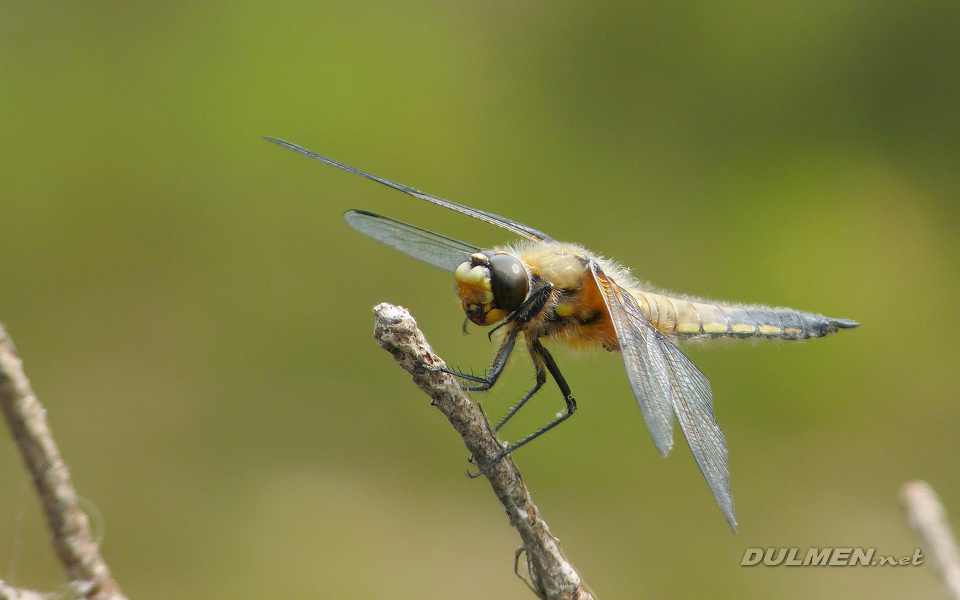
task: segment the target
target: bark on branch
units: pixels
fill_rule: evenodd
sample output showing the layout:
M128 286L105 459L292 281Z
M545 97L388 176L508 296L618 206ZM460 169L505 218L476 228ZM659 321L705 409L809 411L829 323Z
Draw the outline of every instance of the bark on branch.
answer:
M125 600L99 552L98 544L94 541L87 516L81 509L66 466L61 458L45 418L45 411L33 393L11 339L0 324L0 405L15 441L23 457L27 469L30 473L44 509L54 547L78 597L100 600ZM15 590L3 585L0 592L13 594ZM20 589L21 597L28 598L30 592Z
M460 436L480 469L484 469L496 459L502 447L493 434L485 415L468 399L452 375L428 369L446 366L444 362L434 353L406 309L385 303L374 307L376 319L374 336L382 348L391 353L400 366L411 374L415 383L431 398L431 403L443 413ZM511 458L507 456L484 473L492 489L506 510L510 522L518 531L523 544L515 557L518 565L521 553L526 557L527 569L531 579L528 583L535 593L544 600L593 600L592 596L574 568L564 557L558 541L552 534L530 497Z

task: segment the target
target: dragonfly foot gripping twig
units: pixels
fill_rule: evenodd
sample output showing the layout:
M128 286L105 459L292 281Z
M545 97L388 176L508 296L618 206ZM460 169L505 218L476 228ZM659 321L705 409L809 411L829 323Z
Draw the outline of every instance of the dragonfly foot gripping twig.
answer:
M375 337L381 347L391 353L400 366L413 375L414 382L430 397L433 405L440 409L460 435L465 445L489 481L494 492L505 508L510 521L520 535L533 590L542 599L592 600L594 596L590 594L576 571L565 558L556 538L552 534L533 503L516 467L509 456L498 458L503 451L483 413L466 396L452 375L439 370L444 363L432 350L407 309L384 303L375 307Z

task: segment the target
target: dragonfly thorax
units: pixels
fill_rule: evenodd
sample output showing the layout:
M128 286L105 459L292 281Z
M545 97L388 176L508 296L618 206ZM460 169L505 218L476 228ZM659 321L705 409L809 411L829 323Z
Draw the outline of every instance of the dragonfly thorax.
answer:
M521 262L514 256L501 252L486 251L472 254L469 259L458 266L454 273L463 310L470 321L481 326L492 325L504 319L510 313L519 308L527 296L529 288L529 275Z

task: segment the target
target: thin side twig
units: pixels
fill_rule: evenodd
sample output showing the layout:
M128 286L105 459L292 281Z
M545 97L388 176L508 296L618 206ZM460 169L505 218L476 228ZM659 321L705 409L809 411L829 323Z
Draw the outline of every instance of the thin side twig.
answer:
M25 375L11 339L0 324L0 406L40 497L52 535L52 542L71 582L71 586L83 597L99 600L125 600L100 554L98 545L92 536L88 518L81 508L68 471L61 457L45 418L45 411L35 396Z
M445 366L444 362L434 353L406 309L384 303L374 307L376 319L374 336L382 348L391 353L400 366L413 375L413 380L431 399L431 404L439 408L460 435L466 447L481 470L495 461L502 447L493 434L484 414L471 402L451 375L430 369ZM507 456L484 473L497 497L505 508L509 519L520 535L522 546L517 555L525 553L531 588L543 600L594 600L575 569L565 558L557 540L552 534L529 495L512 460Z
M932 487L924 481L917 481L906 484L901 490L901 502L905 510L908 522L918 535L927 557L931 560L943 583L946 592L951 599L960 600L960 552L948 521L944 509Z

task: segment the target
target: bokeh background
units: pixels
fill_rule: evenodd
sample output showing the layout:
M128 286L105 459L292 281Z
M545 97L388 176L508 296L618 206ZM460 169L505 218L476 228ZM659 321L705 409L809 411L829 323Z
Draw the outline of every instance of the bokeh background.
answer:
M958 296L960 292L960 4L952 2L312 2L34 3L12 0L0 5L0 316L15 341L81 493L96 509L106 559L129 597L531 598L511 569L517 538L484 481L465 478L467 453L451 428L372 338L372 305L386 300L409 307L439 353L456 366L481 370L495 350L479 330L465 337L450 277L353 233L340 218L347 208L369 209L481 245L511 241L505 233L295 155L261 139L278 136L394 180L523 222L623 262L640 278L686 294L793 307L858 320L862 328L802 344L725 344L687 352L712 382L718 419L727 437L740 535L732 535L682 440L666 461L654 450L616 355L555 353L582 407L576 417L514 457L546 518L573 563L600 598L874 598L937 597L939 586L930 567L741 567L746 547L875 547L878 555L910 556L918 544L897 507L899 486L920 477L935 486L960 527ZM0 440L0 579L51 591L64 585L32 489L12 442ZM520 354L482 405L492 417L501 415L532 381L529 359ZM562 404L551 384L505 434L516 438L546 421Z

